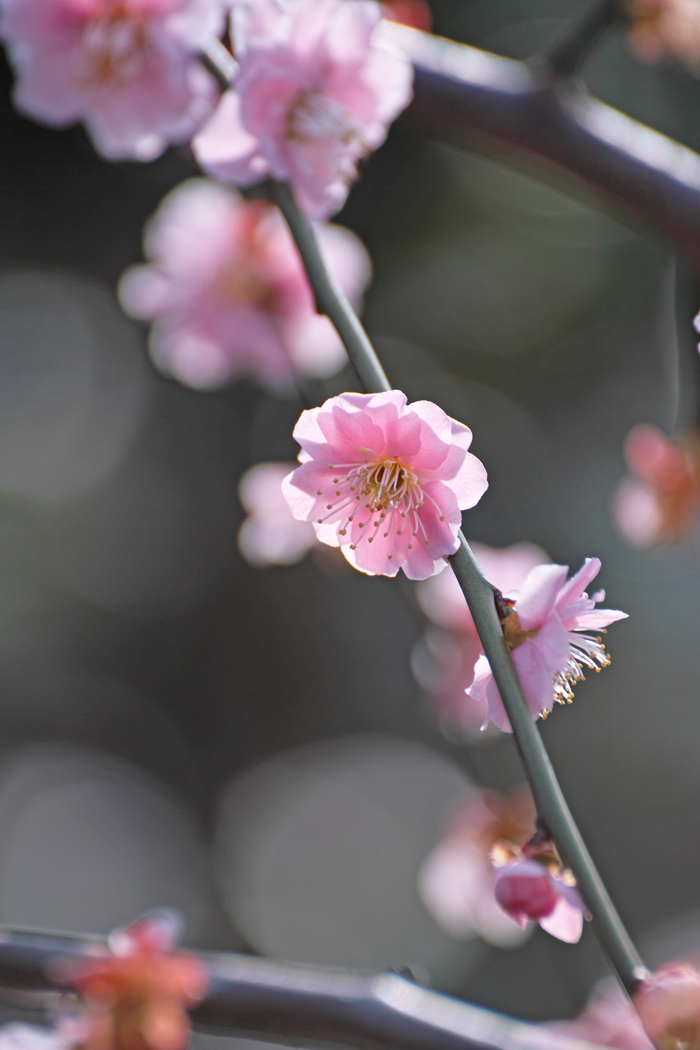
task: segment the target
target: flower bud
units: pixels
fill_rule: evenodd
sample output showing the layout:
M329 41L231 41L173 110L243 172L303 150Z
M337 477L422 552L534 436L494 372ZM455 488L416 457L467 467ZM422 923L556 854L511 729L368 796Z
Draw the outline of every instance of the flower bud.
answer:
M680 963L670 963L664 965L642 983L634 997L634 1003L647 1035L658 1050L700 1050L700 974L691 965Z
M558 902L559 896L548 871L543 865L535 861L523 861L507 866L499 876L495 888L496 899L503 910L523 926L530 919L537 921L551 914Z

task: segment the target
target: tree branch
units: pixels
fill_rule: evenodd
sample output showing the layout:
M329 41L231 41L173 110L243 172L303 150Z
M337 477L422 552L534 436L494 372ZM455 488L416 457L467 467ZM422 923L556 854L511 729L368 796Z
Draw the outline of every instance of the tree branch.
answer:
M210 985L205 999L191 1012L195 1027L231 1030L266 1039L317 1040L377 1050L596 1050L591 1044L579 1042L422 988L391 973L365 974L279 962L230 953L201 953L201 957L209 969ZM38 996L60 986L50 975L62 960L93 956L106 950L105 939L0 927L0 989L34 990Z
M399 122L405 127L444 143L519 157L534 163L536 174L574 192L583 187L623 216L637 220L667 236L700 277L700 155L587 95L574 81L552 83L547 71L387 22L383 30L409 54L415 69L414 101ZM562 175L569 178L562 186Z

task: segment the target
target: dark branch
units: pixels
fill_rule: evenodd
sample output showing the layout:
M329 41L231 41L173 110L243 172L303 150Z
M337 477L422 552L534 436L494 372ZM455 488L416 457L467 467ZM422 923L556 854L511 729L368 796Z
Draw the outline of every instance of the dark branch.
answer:
M388 973L365 974L276 962L237 954L206 953L201 956L208 966L211 981L208 996L192 1011L195 1026L243 1032L262 1038L279 1037L290 1040L318 1040L378 1050L587 1050L595 1050L592 1045L573 1040L416 986L402 977ZM104 940L0 927L0 988L32 990L40 994L58 986L46 974L57 970L58 960L73 959L104 950Z
M386 29L407 50L415 66L415 99L400 123L441 142L465 147L520 154L524 158L537 163L536 173L541 176L566 174L570 188L585 187L618 212L638 220L667 236L700 276L700 155L588 96L572 82L552 84L543 70L530 69L526 65L403 27L387 24Z
M605 32L622 18L621 6L622 0L596 0L581 20L558 41L550 53L545 59L547 67L551 74L561 77L572 76L579 70L583 63Z

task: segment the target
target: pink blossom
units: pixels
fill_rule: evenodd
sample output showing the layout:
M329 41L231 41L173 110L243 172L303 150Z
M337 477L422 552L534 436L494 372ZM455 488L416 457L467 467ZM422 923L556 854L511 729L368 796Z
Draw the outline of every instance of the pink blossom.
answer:
M432 850L420 869L418 887L423 903L441 928L451 937L466 939L476 936L501 947L514 947L525 939L524 929L497 904L494 894L497 872L491 860L493 849L516 851L531 832L536 817L530 793L517 792L509 797L483 791L478 797L469 799L454 819L446 837Z
M441 569L447 556L457 551L462 510L476 505L488 486L483 464L468 451L472 436L470 429L447 416L438 406L424 400L408 405L406 395L397 390L379 394L344 393L325 402L320 408L303 412L293 432L301 447L300 464L282 485L295 518L313 522L318 540L331 546L340 546L347 560L365 574L395 576L400 567L410 579L425 579Z
M245 187L268 177L291 183L299 204L313 220L326 217L342 208L359 160L385 140L388 126L410 101L412 73L410 63L384 39L381 44L374 38L381 14L379 5L366 0L288 0L233 0L231 31L239 68L234 90L225 93L216 112L192 143L198 162L206 172Z
M430 695L444 728L468 735L477 733L483 721L483 709L464 692L473 682L475 665L481 651L481 645L463 593L451 569L447 567L440 573L420 583L417 589L417 597L422 610L439 627L428 631L413 653L412 666L419 683ZM507 596L522 584L530 569L546 560L547 554L534 544L522 543L499 550L477 543L471 543L472 550L486 577Z
M317 315L312 294L292 238L277 209L261 201L244 201L237 192L201 178L184 182L166 197L146 228L145 251L150 265L133 267L122 276L119 291L122 304L130 315L151 320L150 353L158 368L198 390L216 388L246 373L273 388L291 384L293 372L325 377L338 369L346 359L342 344L328 318ZM321 225L317 231L325 262L356 307L371 271L368 255L354 234L340 227Z
M667 56L678 60L695 73L700 66L700 3L696 0L626 0L629 23L628 36L630 44L639 58L648 62L656 62Z
M298 562L318 542L311 524L294 518L282 491L282 482L294 465L282 463L260 463L247 470L239 482L239 497L248 514L239 531L238 540L239 548L246 561L255 566L262 567L275 564L288 565Z
M568 566L542 565L531 570L526 579L510 614L504 622L504 634L533 717L546 716L556 702L562 703L573 699L572 686L583 677L584 667L599 670L610 662L600 639L581 632L604 629L608 624L627 616L624 612L594 608L597 602L604 600L605 592L601 590L589 598L584 589L598 574L601 564L598 558L588 558L575 576L567 581ZM467 692L477 702L488 701L488 710L484 725L491 721L504 731L512 731L487 658L482 654L476 664L474 682Z
M547 1030L571 1039L576 1039L617 1050L652 1050L652 1046L644 1030L638 1014L627 995L623 992L615 979L602 981L595 989L584 1011L573 1021L559 1021L545 1024Z
M583 927L583 904L575 885L568 884L560 875L552 873L548 866L531 859L525 859L505 866L500 870L495 887L495 896L498 903L505 912L524 928L529 920L537 921L540 926L553 936L569 943L577 943L581 936Z
M634 996L633 1001L645 1031L654 1047L661 1050L700 1050L700 973L688 963L672 962L662 966L640 985Z
M98 151L110 159L134 158L146 161L158 156L169 143L186 141L211 112L218 96L215 82L196 57L205 39L221 32L224 18L224 0L0 0L0 37L8 46L9 55L18 77L13 98L19 110L38 120L60 126L83 120Z
M624 478L620 484L614 497L613 512L618 528L628 543L635 547L648 547L661 542L672 543L680 542L696 523L700 501L700 446L697 433L691 432L673 442L657 428L649 425L638 425L631 430L625 442L625 458L633 476Z

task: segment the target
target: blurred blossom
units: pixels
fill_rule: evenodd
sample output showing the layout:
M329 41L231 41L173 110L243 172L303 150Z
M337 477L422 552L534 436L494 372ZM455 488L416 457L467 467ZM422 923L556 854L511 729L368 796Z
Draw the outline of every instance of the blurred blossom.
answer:
M239 482L239 498L248 515L239 530L238 539L239 548L246 561L255 566L262 567L275 564L290 565L300 561L310 548L318 544L312 524L295 519L282 492L282 481L295 466L291 463L260 463L247 470Z
M198 162L208 173L245 187L268 177L291 183L299 204L311 219L325 218L341 208L357 172L358 161L385 141L388 126L411 99L412 66L388 41L376 42L372 38L381 16L380 6L368 0L292 0L284 5L272 0L233 0L231 33L239 68L234 90L225 93L216 112L192 142Z
M524 939L524 926L506 914L496 901L495 894L497 871L492 862L492 854L514 853L531 835L536 819L535 809L529 791L525 789L506 797L487 790L476 799L470 798L453 820L446 836L430 853L420 870L418 887L423 902L438 924L452 937L467 938L478 936L500 947L514 947Z
M82 1050L183 1050L190 1030L188 1009L203 997L208 981L206 967L198 957L172 951L179 929L179 923L167 911L144 917L128 927L113 931L108 942L110 954L105 957L73 961L65 969L73 985L85 1000L87 1035L82 1044Z
M665 57L671 57L681 62L694 72L700 70L700 0L625 0L628 18L628 39L637 56L644 61L655 62Z
M418 602L424 612L439 628L429 630L412 654L412 668L420 685L430 694L440 721L448 728L466 735L477 733L483 723L484 711L466 692L474 677L474 667L481 651L481 645L463 593L449 565L440 573L420 583L417 589ZM498 550L478 543L471 543L472 550L487 579L508 597L513 597L531 569L548 560L545 552L534 544L522 543Z
M8 46L9 57L18 75L14 96L17 107L30 117L60 126L83 120L97 150L108 159L134 158L145 162L159 155L170 143L186 141L211 112L217 96L216 82L196 57L206 39L219 34L224 24L223 0L14 0L0 0L0 36Z
M659 543L676 543L681 541L695 525L700 505L700 438L696 432L690 432L675 442L670 440L656 427L649 425L639 425L630 430L625 443L625 458L633 477L623 478L614 497L613 510L617 527L631 546L643 548Z
M512 609L503 623L504 635L534 719L547 716L555 703L571 702L573 698L572 686L583 678L584 667L598 671L611 662L600 639L578 631L603 630L609 624L628 616L617 610L595 609L596 603L605 599L605 591L598 591L590 599L584 589L598 574L602 565L598 558L587 558L579 571L567 582L568 565L541 565L530 571L516 600L506 602ZM467 691L473 700L481 703L486 699L488 708L484 725L491 721L506 733L512 731L487 658L483 653L476 664L473 684Z
M447 556L457 551L462 510L475 506L488 486L484 465L468 451L473 436L469 428L447 416L439 407L425 400L408 405L406 395L396 390L380 394L345 393L326 401L322 407L302 413L293 434L302 447L299 465L284 482L283 489L296 519L313 522L319 541L339 548L352 566L370 575L395 576L401 567L410 579L425 579L440 571Z
M546 1030L566 1037L620 1050L652 1050L652 1046L645 1032L638 1014L629 998L615 979L604 981L597 985L584 1011L573 1021L559 1021L545 1024Z
M382 6L384 19L388 20L426 32L430 32L432 25L432 13L426 0L383 0Z
M132 267L123 274L118 291L124 309L133 316L153 321L150 338L151 358L162 371L197 389L213 389L245 373L272 387L289 386L294 372L323 378L338 370L345 361L345 351L329 319L316 314L313 296L291 236L277 209L262 201L244 201L237 192L203 179L192 179L168 194L146 228L144 246L149 265ZM321 224L316 230L326 264L356 308L369 279L372 265L359 239L345 228Z
M673 962L663 965L639 985L633 1000L644 1029L656 1050L698 1050L700 1046L700 972L687 963Z

